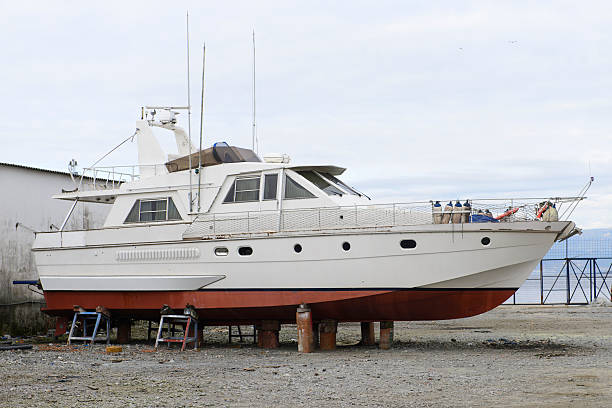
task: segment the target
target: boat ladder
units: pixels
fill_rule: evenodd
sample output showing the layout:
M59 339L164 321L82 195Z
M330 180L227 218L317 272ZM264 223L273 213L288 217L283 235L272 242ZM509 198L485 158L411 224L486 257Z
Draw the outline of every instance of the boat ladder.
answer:
M158 328L158 332L155 344L155 349L157 349L160 342L164 342L168 343L168 347L170 347L170 343L182 343L181 351L183 351L188 343L193 343L194 347L194 350L197 350L198 344L198 322L196 318L190 315L162 314L161 317ZM183 334L184 335L174 336L174 325L178 323L184 327ZM167 332L170 337L163 337L163 326L165 322L168 327Z
M96 311L87 311L76 304L73 309L75 313L73 319L67 342L70 345L74 341L88 341L93 345L95 341L104 341L108 344L110 344L110 312L105 308L101 306L97 306ZM101 326L105 326L105 335L99 337L98 332ZM94 322L93 332L88 336L88 324ZM82 336L77 336L76 333L79 322L82 327Z

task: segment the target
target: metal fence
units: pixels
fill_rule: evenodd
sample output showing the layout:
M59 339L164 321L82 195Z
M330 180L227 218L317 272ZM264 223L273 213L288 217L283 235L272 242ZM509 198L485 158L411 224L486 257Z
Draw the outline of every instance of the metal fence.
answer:
M612 230L588 230L581 236L576 236L562 242L556 243L527 280L515 294L505 303L516 304L588 304L600 297L612 300Z

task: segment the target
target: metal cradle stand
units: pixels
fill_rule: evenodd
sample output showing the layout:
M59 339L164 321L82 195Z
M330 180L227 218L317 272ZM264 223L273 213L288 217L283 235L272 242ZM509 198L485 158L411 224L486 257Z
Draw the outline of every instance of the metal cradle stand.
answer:
M110 313L105 308L99 307L93 312L87 311L80 307L75 306L74 310L75 312L67 341L69 345L75 340L80 341L88 341L93 345L95 341L104 341L108 344L110 344ZM77 327L79 322L82 324L82 336L76 336ZM105 336L98 336L98 332L101 326L105 326ZM88 336L88 326L93 322L93 332Z
M171 343L182 343L181 351L183 351L188 343L193 343L194 347L194 350L197 350L198 344L198 320L189 315L161 315L155 347L157 349L160 342L167 342L169 347ZM170 325L178 323L184 326L184 332L182 336L173 337ZM163 337L163 326L165 322L168 327L167 333L169 337ZM192 333L190 336L190 329Z

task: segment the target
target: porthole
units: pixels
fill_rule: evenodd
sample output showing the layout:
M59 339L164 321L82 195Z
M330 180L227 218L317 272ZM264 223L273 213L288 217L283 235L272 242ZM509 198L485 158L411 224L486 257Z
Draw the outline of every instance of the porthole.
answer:
M489 245L491 241L489 237L483 237L481 240L481 244L484 246L488 246Z
M401 240L400 243L401 248L406 249L411 249L416 248L417 245L415 240L409 239L405 240Z
M229 252L228 248L224 247L216 247L214 251L216 256L226 256L230 253Z
M349 251L351 247L350 243L348 242L344 242L342 245L343 250L345 251Z
M248 256L252 255L253 251L254 250L250 247L247 246L243 247L239 247L238 251L239 255L244 256Z
M295 244L294 246L294 250L296 253L300 253L302 250L302 246L299 244Z

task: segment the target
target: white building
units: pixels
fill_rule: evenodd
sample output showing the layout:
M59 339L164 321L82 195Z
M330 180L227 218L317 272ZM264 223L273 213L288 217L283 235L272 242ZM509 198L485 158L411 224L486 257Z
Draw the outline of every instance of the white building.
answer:
M44 305L44 298L24 285L13 285L13 280L37 280L38 276L31 250L35 231L47 231L59 228L71 206L71 202L52 199L51 196L65 190L73 190L76 186L69 173L41 169L6 163L0 163L0 252L0 335L8 333L19 334L41 331L50 322L40 311L40 307ZM109 207L103 204L78 203L65 229L95 228L103 224Z

